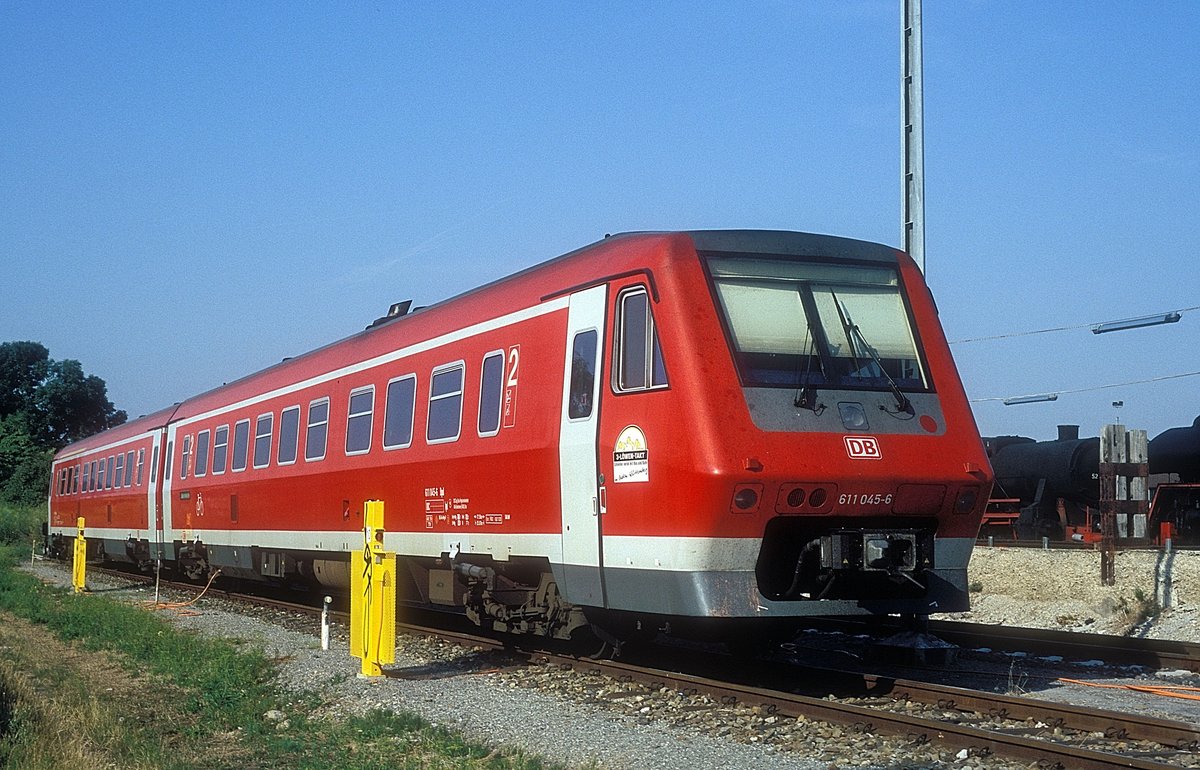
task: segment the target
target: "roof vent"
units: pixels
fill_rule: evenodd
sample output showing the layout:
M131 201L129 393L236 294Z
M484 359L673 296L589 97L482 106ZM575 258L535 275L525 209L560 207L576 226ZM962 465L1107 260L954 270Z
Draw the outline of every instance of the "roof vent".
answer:
M373 328L408 314L412 304L412 300L406 300L401 302L393 303L389 308L386 315L376 319L366 328L369 329Z

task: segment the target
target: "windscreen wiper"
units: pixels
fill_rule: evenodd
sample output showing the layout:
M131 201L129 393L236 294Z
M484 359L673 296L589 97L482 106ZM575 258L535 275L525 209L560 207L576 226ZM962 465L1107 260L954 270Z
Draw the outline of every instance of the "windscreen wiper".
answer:
M811 321L806 326L806 341L804 357L807 362L802 376L798 375L798 381L799 389L794 400L794 406L799 408L808 409L819 415L825 406L817 404L817 389L811 382L812 361L817 345ZM823 359L818 354L816 357L824 380L828 382L828 377L825 371Z
M887 383L897 402L897 409L902 412L911 413L912 407L911 402L884 368L882 361L875 349L866 339L858 325L854 324L847 310L837 298L835 293L830 292L845 332L850 342L852 356L856 347L853 337L857 337L866 352L875 364ZM854 361L857 367L857 355Z

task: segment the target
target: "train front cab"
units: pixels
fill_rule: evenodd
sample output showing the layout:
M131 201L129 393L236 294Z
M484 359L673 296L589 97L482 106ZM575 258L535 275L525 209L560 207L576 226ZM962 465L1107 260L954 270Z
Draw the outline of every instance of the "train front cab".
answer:
M571 516L564 507L564 562L559 577L571 602L613 610L687 618L750 618L879 613L926 614L967 608L966 566L990 488L990 469L927 292L912 262L886 247L843 239L788 233L698 233L669 242L651 274L615 281L597 292L590 322L576 324L574 299L567 357L588 328L606 328L592 398L599 399L594 494L575 494L580 510ZM564 454L574 422L570 375L564 386ZM571 439L583 448L591 433Z

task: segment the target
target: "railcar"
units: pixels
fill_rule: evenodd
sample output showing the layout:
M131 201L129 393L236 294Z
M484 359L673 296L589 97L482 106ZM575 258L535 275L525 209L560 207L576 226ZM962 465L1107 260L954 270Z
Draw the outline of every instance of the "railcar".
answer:
M990 467L923 277L908 256L883 244L779 230L620 234L430 307L393 313L357 334L63 449L52 462L48 536L61 545L82 515L96 556L148 565L157 558L196 579L215 569L241 578L343 586L362 542L364 501L382 499L387 514L385 548L397 552L401 602L459 611L494 631L567 637L582 626L661 628L670 623L716 628L783 622L814 615L903 613L916 616L967 608L966 567L992 483Z

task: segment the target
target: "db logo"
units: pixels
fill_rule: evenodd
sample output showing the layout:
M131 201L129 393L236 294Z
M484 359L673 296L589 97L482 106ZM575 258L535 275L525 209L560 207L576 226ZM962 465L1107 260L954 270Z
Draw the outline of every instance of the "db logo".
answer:
M868 436L845 436L844 440L849 457L853 459L881 459L881 452L876 438Z

